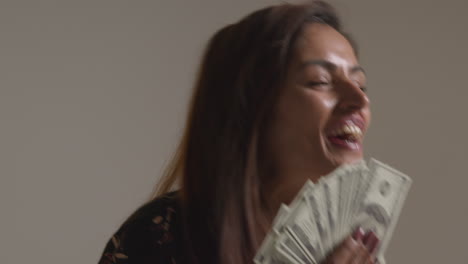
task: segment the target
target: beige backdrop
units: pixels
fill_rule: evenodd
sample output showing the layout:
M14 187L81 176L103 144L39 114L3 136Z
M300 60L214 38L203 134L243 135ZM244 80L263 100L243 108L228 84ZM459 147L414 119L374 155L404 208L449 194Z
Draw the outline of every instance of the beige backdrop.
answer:
M214 31L227 23L234 22L252 10L280 0L127 1L121 0L38 1L0 0L0 193L1 215L0 262L5 264L40 263L60 263L79 264L96 262L107 240L129 214L148 197L180 134L196 66L205 43ZM468 211L466 190L468 183L466 170L468 125L466 116L468 43L468 3L462 0L428 1L424 0L390 1L367 0L335 1L344 16L347 28L355 35L360 44L363 64L368 72L374 118L367 144L367 153L407 173L415 180L388 253L388 263L467 263Z

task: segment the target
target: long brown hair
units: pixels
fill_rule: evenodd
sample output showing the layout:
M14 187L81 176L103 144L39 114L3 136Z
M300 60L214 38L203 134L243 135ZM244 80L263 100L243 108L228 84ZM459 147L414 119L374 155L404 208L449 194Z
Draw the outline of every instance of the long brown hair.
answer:
M269 227L270 219L265 204L261 187L264 176L261 169L262 149L262 141L268 126L268 115L273 112L279 91L284 83L296 41L304 26L309 23L319 23L328 24L345 35L341 30L340 22L333 8L323 1L309 1L302 4L282 4L265 8L252 13L236 23L227 26L218 31L209 42L200 66L184 134L176 153L166 170L154 196L156 197L179 185L182 199L182 213L186 250L185 260L189 263L215 263L230 264L251 263L255 253Z

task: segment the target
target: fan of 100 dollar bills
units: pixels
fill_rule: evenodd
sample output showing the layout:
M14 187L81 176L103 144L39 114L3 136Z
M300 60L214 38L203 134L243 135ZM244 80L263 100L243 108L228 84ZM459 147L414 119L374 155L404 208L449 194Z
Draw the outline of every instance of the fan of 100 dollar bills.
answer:
M320 264L335 247L356 228L360 227L367 231L373 231L380 240L376 253L380 263L384 263L383 255L389 243L407 194L412 182L410 178L402 173L372 158L367 165L364 161L349 165L343 165L328 175L321 178L317 183L307 182L289 206L282 204L273 222L272 228L265 238L254 259L256 264Z

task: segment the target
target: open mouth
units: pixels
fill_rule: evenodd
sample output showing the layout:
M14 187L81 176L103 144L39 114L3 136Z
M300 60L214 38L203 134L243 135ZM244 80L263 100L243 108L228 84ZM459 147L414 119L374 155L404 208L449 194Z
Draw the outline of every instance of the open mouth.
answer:
M361 145L361 140L363 136L362 129L358 126L354 124L350 123L346 123L335 129L330 132L327 137L330 142L335 145L349 149L353 150L360 149Z

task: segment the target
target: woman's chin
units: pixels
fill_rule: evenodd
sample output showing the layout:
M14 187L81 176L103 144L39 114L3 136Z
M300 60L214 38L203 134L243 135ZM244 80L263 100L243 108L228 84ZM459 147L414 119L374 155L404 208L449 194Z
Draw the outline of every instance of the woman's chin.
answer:
M333 142L326 139L324 144L325 150L325 157L334 168L338 167L345 164L350 164L358 162L363 159L363 153L362 142Z

